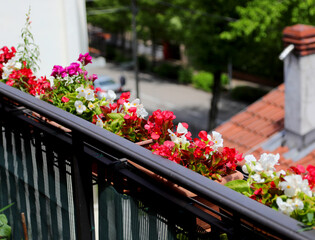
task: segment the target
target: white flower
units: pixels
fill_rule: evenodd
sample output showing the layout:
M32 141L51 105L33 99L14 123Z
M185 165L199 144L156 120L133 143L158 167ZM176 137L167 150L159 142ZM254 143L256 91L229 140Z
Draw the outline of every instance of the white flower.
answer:
M279 154L273 155L275 154L271 154L263 153L260 158L259 161L263 170L264 171L266 172L268 176L273 176L273 172L276 170L274 166L277 165L279 165L278 161L279 161L280 156Z
M261 178L260 174L255 174L250 177L256 182L259 183L261 183L265 182L265 179L263 178Z
M245 156L245 163L242 167L242 171L247 174L249 174L248 170L246 165L248 165L249 168L253 171L254 168L257 161L255 157L252 155L249 155Z
M95 108L95 105L91 102L88 103L88 108L91 110Z
M172 141L176 144L183 146L187 146L185 145L189 146L190 143L189 142L185 136L186 135L181 135L183 136L179 137L169 129L168 128L169 135L171 139L171 141Z
M68 85L73 83L74 81L75 76L70 76L72 77L69 76L64 77L62 80L65 81L65 85Z
M277 172L276 175L276 176L280 177L281 175L285 176L286 174L287 173L283 170L281 170Z
M81 98L82 97L86 98L86 91L84 87L82 86L76 89L76 90L78 93L77 98Z
M184 134L184 135L189 131L181 124L183 123L178 123L177 129L177 133L180 134Z
M169 129L168 128L169 135L171 139L171 141L173 141L174 142L177 138L176 134Z
M190 144L190 143L185 136L186 135L182 135L180 138L180 143L181 141L182 146L187 146L185 145L189 146Z
M103 128L103 122L99 116L97 116L97 118L96 125Z
M8 61L8 62L3 64L3 68L4 67L11 71L11 72L15 69L20 69L22 68L22 64L17 60L20 60L16 57L18 56L15 56L9 60Z
M296 196L299 192L303 192L309 196L311 197L312 196L312 192L309 187L308 182L305 178L304 181L301 176L302 175L287 175L289 176L285 176L284 179L285 181L279 183L279 187L283 190L285 195L289 197L291 197Z
M130 103L130 107L136 107L137 108L140 104L140 99L137 98L135 99Z
M22 68L22 64L20 62L16 62L14 65L14 68L17 69L21 69Z
M45 77L47 78L45 79L49 80L51 88L54 86L54 79L56 79L52 76Z
M129 102L124 102L124 106L127 111L131 106L131 103Z
M304 208L304 204L303 201L298 198L296 198L292 201L292 205L294 209L303 209Z
M291 205L290 202L284 202L279 196L276 201L277 204L279 208L279 211L289 216L291 216L289 215L293 212L294 208L292 203Z
M105 96L107 101L110 101L108 102L113 103L116 98L116 94L115 93L113 90L108 90L106 96Z
M141 118L143 118L147 116L148 116L148 112L145 109L141 103L140 105L140 99L136 98L138 99L136 99L131 102L125 102L124 105L125 109L127 110L132 107L135 107L137 109L136 112L137 116Z
M144 118L148 116L148 112L146 111L144 107L139 107L138 109L137 107L137 112L136 112L138 116L138 117L143 118Z
M86 89L88 90L85 90L86 95L85 96L86 100L89 101L94 101L95 100L94 95L94 90L90 89Z
M212 141L215 144L211 147L216 150L220 147L223 147L223 142L222 135L219 133L215 131L212 131L212 139L208 134L208 139Z
M86 107L83 103L82 101L76 101L75 104L76 110L78 114L82 114L85 110L86 112Z
M2 68L3 72L2 75L2 79L8 79L9 75L13 72L9 69L4 67Z

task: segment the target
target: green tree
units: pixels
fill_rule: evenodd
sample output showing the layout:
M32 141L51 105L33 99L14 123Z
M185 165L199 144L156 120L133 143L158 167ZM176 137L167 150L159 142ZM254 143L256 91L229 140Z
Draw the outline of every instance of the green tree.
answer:
M218 112L218 104L220 96L221 86L221 73L226 72L229 59L233 58L236 51L235 48L238 44L237 40L230 40L222 39L221 36L222 32L228 29L230 22L234 21L237 16L236 7L240 5L244 5L247 1L227 1L219 0L211 1L211 5L207 0L192 1L174 0L174 2L179 9L179 5L182 10L177 15L181 20L183 35L182 33L183 39L182 40L186 47L190 63L197 69L209 71L213 73L214 77L214 84L212 90L213 96L211 101L211 105L209 113L209 119L208 130L212 130L216 125L216 120Z
M296 24L314 24L315 20L315 0L307 0L303 1L297 0L285 0L281 1L267 0L253 0L247 2L245 6L237 6L236 9L238 20L229 24L229 29L224 31L221 35L222 38L228 40L239 40L247 47L242 49L238 52L237 59L235 62L236 66L242 70L255 72L278 81L282 81L282 62L277 58L284 47L281 40L282 36L282 32L285 27Z
M87 21L93 25L101 28L104 32L111 33L115 39L117 35L120 35L122 40L122 46L125 46L125 33L130 29L131 25L131 5L130 0L96 0L98 1L88 2L87 5Z

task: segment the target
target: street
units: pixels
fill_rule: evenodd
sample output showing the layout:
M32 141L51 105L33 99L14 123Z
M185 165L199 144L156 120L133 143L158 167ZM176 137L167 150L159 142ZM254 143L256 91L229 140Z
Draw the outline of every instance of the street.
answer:
M173 111L176 116L175 122L185 122L189 124L189 129L195 138L200 130L206 130L208 123L208 116L212 94L201 90L196 89L191 86L174 83L146 73L139 73L139 97L144 106L149 113L150 114L157 109ZM115 81L119 82L119 78L123 73L126 78L125 90L130 90L132 99L136 98L136 86L134 73L132 70L124 71L118 66L110 63L107 63L105 67L100 64L91 65L88 69L89 74L106 75L113 77ZM227 97L227 93L222 93L219 104L219 115L217 121L217 125L219 125L230 118L237 113L245 108L248 104L233 101Z

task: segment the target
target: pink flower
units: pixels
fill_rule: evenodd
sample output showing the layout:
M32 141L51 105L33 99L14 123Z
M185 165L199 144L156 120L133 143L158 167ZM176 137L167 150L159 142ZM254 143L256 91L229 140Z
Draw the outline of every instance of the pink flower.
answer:
M56 64L53 68L51 75L52 76L54 77L58 76L65 77L66 75L66 73L65 69L61 66L57 65Z
M86 53L84 54L80 54L78 60L79 61L85 66L86 65L90 63L92 63L92 57L88 54L90 53Z
M64 96L61 98L61 100L64 104L65 103L69 101L69 98L68 98Z
M90 81L94 82L98 77L96 74L92 74L89 78Z

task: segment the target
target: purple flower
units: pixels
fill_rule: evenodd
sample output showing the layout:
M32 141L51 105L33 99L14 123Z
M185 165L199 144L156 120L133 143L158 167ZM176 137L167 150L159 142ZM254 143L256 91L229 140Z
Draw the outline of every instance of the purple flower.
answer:
M96 74L91 74L93 75L89 76L89 80L94 82L98 77Z
M71 63L70 66L66 67L65 71L66 69L66 71L69 75L70 76L76 75L81 72L83 71L80 68L80 64L73 62L75 63Z
M79 63L80 61L84 66L90 63L92 63L92 58L89 54L88 52L84 54L80 54L78 59Z
M65 72L66 70L61 66L57 65L56 64L53 68L51 75L52 76L54 77L59 76L64 77L66 76L66 72Z

